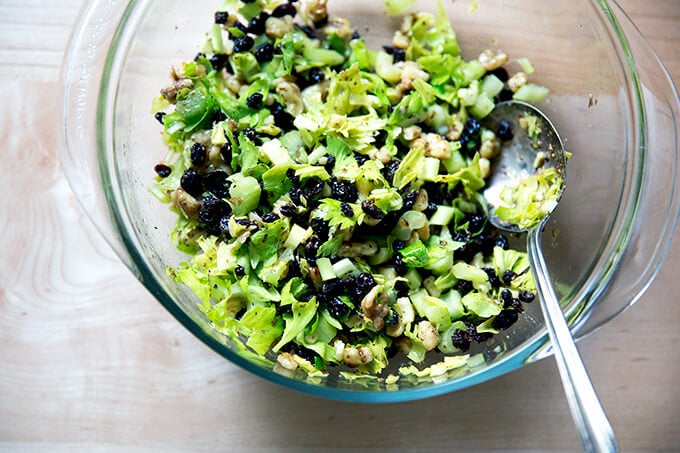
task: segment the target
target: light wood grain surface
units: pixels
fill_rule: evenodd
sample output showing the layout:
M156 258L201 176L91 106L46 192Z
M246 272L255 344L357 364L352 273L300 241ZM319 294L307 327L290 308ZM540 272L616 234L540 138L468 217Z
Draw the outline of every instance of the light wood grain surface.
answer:
M580 449L553 360L546 360L474 388L424 401L386 405L363 405L328 401L290 391L253 377L219 357L182 328L142 287L109 250L82 214L61 172L56 157L57 137L53 126L60 113L59 66L80 1L0 0L0 363L0 450L201 450L361 448L574 451ZM578 345L624 451L680 451L680 238L676 238L665 265L641 302ZM680 0L621 0L622 5L655 47L676 80L680 80Z

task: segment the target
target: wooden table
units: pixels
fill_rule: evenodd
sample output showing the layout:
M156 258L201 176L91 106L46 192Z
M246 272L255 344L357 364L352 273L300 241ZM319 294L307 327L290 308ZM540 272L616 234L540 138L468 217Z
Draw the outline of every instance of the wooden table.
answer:
M386 405L362 405L323 400L293 392L255 378L219 357L182 328L145 290L116 259L79 209L59 168L55 153L57 137L53 125L60 114L59 66L68 35L81 1L5 0L0 3L0 232L0 449L24 451L30 447L45 450L207 450L253 448L317 449L328 446L421 449L579 450L579 446L553 360L546 360L485 384L453 394L417 402ZM665 265L642 301L579 346L624 451L680 450L680 278L680 238L676 238ZM620 0L655 47L676 79L680 81L680 2L676 0Z

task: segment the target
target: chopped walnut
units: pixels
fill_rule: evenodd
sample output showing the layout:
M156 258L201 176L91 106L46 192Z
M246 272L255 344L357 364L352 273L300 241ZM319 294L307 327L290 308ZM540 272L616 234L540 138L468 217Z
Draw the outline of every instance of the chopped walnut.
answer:
M419 79L427 81L429 78L429 73L423 71L418 63L413 61L406 61L394 64L402 70L400 83L396 85L395 90L400 97L413 88L413 82Z
M369 241L346 243L342 244L338 251L338 256L345 257L358 257L375 255L378 251L378 246L376 241Z
M343 361L347 366L356 367L370 363L373 359L373 355L371 350L366 346L356 347L352 346L348 346L344 348L342 355Z
M175 102L177 94L182 90L186 88L190 89L193 88L194 84L192 80L187 78L182 78L172 82L169 86L162 89L161 91L161 95L171 102Z
M478 58L479 61L487 71L491 71L498 68L502 67L508 60L508 55L501 51L497 53L487 49L488 50L483 51Z
M328 17L327 8L327 0L301 0L299 9L298 10L301 17L307 22L316 23L323 22Z
M265 32L268 37L272 39L277 39L282 37L287 34L294 32L294 19L290 16L285 16L281 18L271 17L267 18L265 25Z
M381 330L385 325L384 318L389 312L389 306L387 305L386 296L380 292L380 288L378 286L374 286L364 297L361 302L361 306L365 319L370 320L373 324L376 330Z
M181 188L178 188L171 193L171 200L173 205L182 211L183 214L188 218L197 218L200 207L200 202L191 195Z
M276 92L280 94L285 101L288 112L294 116L298 116L304 111L304 105L300 89L296 83L289 82L284 79L278 79L274 81L276 88Z
M528 77L526 73L522 72L518 72L512 76L507 82L508 87L514 92L518 91L518 90L528 82Z
M436 327L428 321L424 320L419 322L417 328L417 337L422 341L423 345L427 351L433 350L439 343L440 337Z
M501 144L499 140L493 131L486 129L482 130L481 138L480 155L484 158L491 159L495 158L500 153L501 149Z

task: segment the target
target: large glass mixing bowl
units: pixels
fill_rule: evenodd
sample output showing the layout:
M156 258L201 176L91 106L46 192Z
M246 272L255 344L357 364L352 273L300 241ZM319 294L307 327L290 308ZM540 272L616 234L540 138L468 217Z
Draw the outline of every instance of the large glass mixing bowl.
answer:
M473 14L467 11L470 2L443 2L468 60L487 48L500 47L513 57L529 57L537 70L532 80L549 87L551 94L540 106L556 125L573 156L569 163L567 192L545 231L544 245L547 261L566 315L577 338L590 333L639 299L654 277L668 249L678 216L678 95L666 71L641 34L614 2L590 0L561 1L515 0L511 2L482 2ZM63 72L65 95L63 131L66 145L61 153L61 162L76 195L104 237L141 282L190 331L219 354L255 374L288 387L326 397L359 401L390 401L407 400L454 391L506 373L550 354L550 346L538 304L533 304L519 322L487 344L466 366L435 378L403 379L390 386L379 380L348 380L333 374L325 378L287 377L246 355L228 339L216 332L198 309L195 295L166 277L166 267L186 259L167 239L175 217L149 193L154 164L165 156L158 125L150 113L150 101L167 81L170 66L191 58L199 50L220 1L143 0L124 2L93 0L85 4L73 33ZM400 19L388 16L381 1L330 0L330 14L348 18L374 49L388 42ZM436 1L422 0L413 9L434 10Z

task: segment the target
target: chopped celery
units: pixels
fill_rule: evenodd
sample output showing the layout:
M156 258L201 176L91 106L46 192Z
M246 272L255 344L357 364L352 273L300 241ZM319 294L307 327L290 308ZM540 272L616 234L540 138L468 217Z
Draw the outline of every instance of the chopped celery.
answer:
M390 14L394 15L398 15L403 13L414 5L416 4L416 0L384 0L387 8Z
M515 100L527 102L532 103L536 103L541 101L548 95L549 91L546 87L530 83L521 86L518 91L514 93L513 98Z

